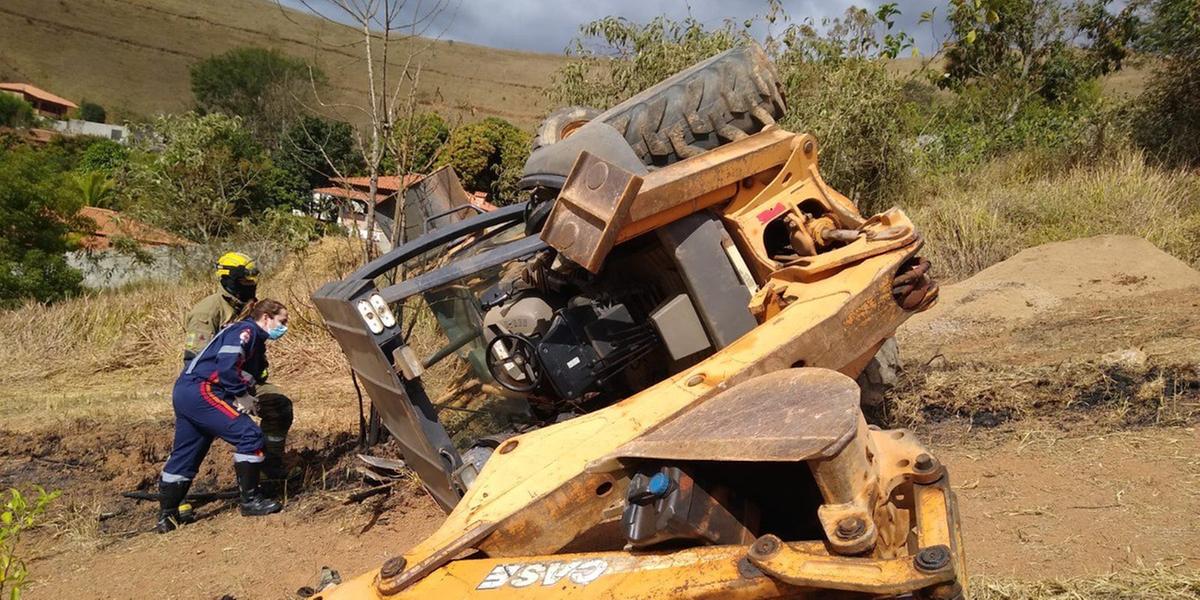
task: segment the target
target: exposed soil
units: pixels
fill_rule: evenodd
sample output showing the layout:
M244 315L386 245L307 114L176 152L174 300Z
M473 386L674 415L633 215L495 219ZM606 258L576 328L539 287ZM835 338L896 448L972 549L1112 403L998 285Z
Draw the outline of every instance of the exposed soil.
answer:
M241 518L226 502L200 507L200 522L164 537L148 531L155 515L152 505L118 497L138 478L133 469L123 476L118 465L137 462L111 459L132 445L81 455L82 445L65 446L46 438L34 442L35 454L22 458L7 453L0 474L2 486L21 480L46 482L65 490L64 502L79 507L75 519L94 521L99 514L117 514L104 520L101 532L75 532L61 517L29 539L36 582L27 597L180 598L292 598L299 587L315 585L321 566L330 566L349 578L407 549L435 529L443 514L425 494L411 485L357 504L344 503L349 491L365 487L332 466L325 490L316 484L298 493L282 514L260 519ZM1151 428L1134 432L1064 437L1055 429L1031 429L1023 434L995 431L979 435L946 425L921 431L950 469L960 502L971 573L1028 579L1099 574L1145 565L1168 564L1200 569L1200 530L1189 523L1200 501L1200 438L1192 428ZM136 472L152 478L159 462L144 462ZM214 471L229 470L224 457L217 456L208 467ZM111 425L108 432L96 432L93 441L113 441ZM59 461L82 466L53 468Z
M1162 564L1200 569L1200 529L1193 524L1200 501L1200 438L1194 428L1154 428L1131 432L1065 437L1054 423L1050 429L1031 429L1020 435L992 433L970 438L949 435L953 442L939 438L939 431L924 432L948 467L960 504L970 573L1034 579L1100 574Z
M399 481L392 489L357 502L348 502L350 494L371 488L356 471L356 440L346 433L330 435L301 432L294 436L289 462L301 466L286 488L277 491L287 499L287 509L281 514L259 519L241 518L230 500L196 504L197 523L165 537L152 532L157 504L121 497L124 491L151 490L170 446L170 424L149 422L121 426L115 423L79 422L65 429L39 433L4 431L0 451L0 488L36 484L63 491L44 527L32 531L25 543L31 571L40 574L28 597L183 598L290 598L298 587L315 585L321 566L329 565L349 576L379 563L434 530L443 514L410 479ZM230 450L216 444L193 488L199 491L228 490L233 485ZM390 444L372 450L373 455L396 455Z

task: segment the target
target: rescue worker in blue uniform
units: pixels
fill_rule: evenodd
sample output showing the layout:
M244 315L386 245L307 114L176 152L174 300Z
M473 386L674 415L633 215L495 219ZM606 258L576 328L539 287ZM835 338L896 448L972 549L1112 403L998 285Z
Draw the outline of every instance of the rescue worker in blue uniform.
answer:
M240 494L240 511L243 516L261 516L281 511L282 504L264 497L259 490L260 472L264 458L264 438L262 430L251 417L258 412L258 399L252 395L253 384L266 366L266 340L279 338L286 332L288 319L286 308L277 301L265 299L255 303L244 320L234 322L223 329L187 364L175 383L172 399L176 417L173 447L159 480L160 508L157 529L161 534L175 529L180 521L179 508L214 439L218 436L235 447L234 466Z

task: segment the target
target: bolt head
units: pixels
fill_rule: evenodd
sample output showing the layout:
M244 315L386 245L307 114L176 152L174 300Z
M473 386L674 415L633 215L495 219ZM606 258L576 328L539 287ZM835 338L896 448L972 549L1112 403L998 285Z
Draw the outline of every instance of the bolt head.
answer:
M758 558L766 558L778 552L780 545L780 540L773 535L766 535L757 539L751 547L751 553Z
M935 461L928 453L920 453L915 460L914 465L917 470L924 471L932 470L936 465Z
M852 540L857 538L866 533L867 529L866 523L860 517L848 517L838 521L836 529L836 534L839 539L846 540Z
M381 577L386 578L392 578L401 574L404 570L407 564L406 560L402 555L388 559L383 565L380 572Z
M951 556L950 549L944 545L937 545L921 549L914 558L914 566L919 570L926 572L931 572L943 569L950 564Z

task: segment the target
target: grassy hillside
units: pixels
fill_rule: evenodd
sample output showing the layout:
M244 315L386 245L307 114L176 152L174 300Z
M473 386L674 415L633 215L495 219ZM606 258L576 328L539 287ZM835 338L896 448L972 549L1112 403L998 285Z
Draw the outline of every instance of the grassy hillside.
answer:
M28 81L75 101L84 98L105 105L116 118L186 109L192 103L187 70L192 63L235 47L251 45L273 48L315 63L327 74L332 88L329 101L360 104L366 92L365 71L360 53L361 38L358 32L313 16L281 8L267 0L6 0L0 6L0 79ZM550 108L542 89L565 57L494 49L454 42L421 40L423 61L419 98L421 104L454 118L472 119L495 114L527 127L537 122ZM408 48L395 48L394 58L407 56ZM339 115L345 120L358 120L349 112Z

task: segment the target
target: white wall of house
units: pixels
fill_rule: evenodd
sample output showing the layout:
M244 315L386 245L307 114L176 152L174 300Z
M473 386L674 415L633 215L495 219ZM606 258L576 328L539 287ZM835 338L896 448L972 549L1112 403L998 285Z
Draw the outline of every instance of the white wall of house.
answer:
M53 128L65 135L85 135L106 138L124 144L128 143L129 131L125 126L73 119L65 121L53 121Z
M349 232L361 239L368 239L366 223L366 206L363 202L352 200L343 204L343 208L335 211L336 217L335 222ZM369 236L376 243L376 248L383 252L389 251L392 247L380 224L376 221L373 233ZM314 193L313 197L315 206L330 206L336 198L327 195ZM323 220L327 219L328 214L309 214Z

